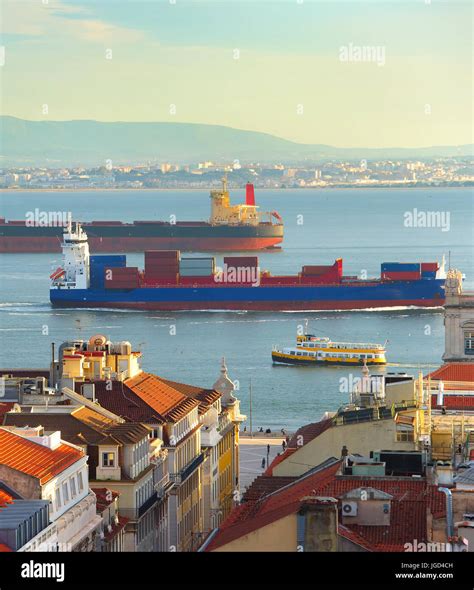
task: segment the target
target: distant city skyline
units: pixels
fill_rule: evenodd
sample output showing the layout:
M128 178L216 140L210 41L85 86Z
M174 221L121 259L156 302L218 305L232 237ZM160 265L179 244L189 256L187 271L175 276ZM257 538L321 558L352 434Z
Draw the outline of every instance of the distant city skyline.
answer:
M230 1L142 0L79 1L67 0L3 0L4 49L2 114L33 120L163 121L211 124L267 133L299 143L324 144L340 147L414 147L472 144L472 7L469 1L436 2L411 0L401 4L369 1L313 2L308 0L268 1Z

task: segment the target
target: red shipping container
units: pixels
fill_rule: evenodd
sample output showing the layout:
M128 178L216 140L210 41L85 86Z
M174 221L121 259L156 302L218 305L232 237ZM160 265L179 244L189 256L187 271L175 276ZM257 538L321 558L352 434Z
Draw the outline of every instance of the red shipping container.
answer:
M139 269L136 267L105 267L104 270L104 280L106 283L111 281L118 280L137 279L139 275Z
M178 270L176 269L158 269L154 268L150 269L148 268L146 269L145 270L145 275L148 276L170 276L178 274Z
M132 278L125 280L111 280L105 282L105 289L131 289L138 288L140 283L138 277Z
M179 261L180 256L180 252L177 250L152 250L150 251L145 251L145 260L148 259L173 260Z
M224 257L223 262L229 267L258 267L258 257L254 256L245 256L243 257Z
M436 262L432 263L421 263L421 270L422 272L429 271L437 271L439 268L439 264Z
M325 273L333 269L333 266L327 265L306 265L302 267L302 273L303 275L312 276L317 276Z
M420 279L420 272L415 271L409 272L405 272L387 271L383 273L382 278L386 280L397 281L411 281Z
M179 271L179 269L175 267L170 267L172 268L167 267L163 268L150 267L146 267L145 270L145 274L148 275L168 275L177 274Z
M138 267L104 267L104 272L109 271L113 272L116 276L132 276L138 273L139 271Z

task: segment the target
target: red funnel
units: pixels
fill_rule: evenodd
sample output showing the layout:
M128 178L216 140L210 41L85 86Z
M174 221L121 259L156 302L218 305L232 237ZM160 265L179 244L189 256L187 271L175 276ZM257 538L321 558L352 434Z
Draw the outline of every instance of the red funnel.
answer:
M246 205L248 205L255 206L255 202L254 185L251 183L247 183L246 186Z

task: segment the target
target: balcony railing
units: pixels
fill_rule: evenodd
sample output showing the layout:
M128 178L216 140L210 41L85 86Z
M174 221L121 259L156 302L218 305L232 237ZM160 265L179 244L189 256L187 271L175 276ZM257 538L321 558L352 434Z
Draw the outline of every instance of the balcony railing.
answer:
M171 481L176 484L180 484L186 480L197 468L204 460L204 454L201 453L196 457L183 469L177 473L173 473L169 475Z
M171 482L170 479L170 474L166 473L159 481L154 484L154 488L158 498L163 498L165 494L166 490Z
M157 494L155 491L138 509L137 513L139 518L155 504L158 498Z

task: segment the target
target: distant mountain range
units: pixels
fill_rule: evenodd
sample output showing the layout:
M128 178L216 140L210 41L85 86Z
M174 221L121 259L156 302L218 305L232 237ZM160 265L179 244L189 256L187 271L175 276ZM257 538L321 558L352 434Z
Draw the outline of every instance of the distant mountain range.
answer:
M101 122L89 120L61 121L30 121L8 116L0 116L1 138L0 165L5 166L49 166L100 165L111 159L113 164L135 164L149 160L188 163L206 160L218 162L238 160L244 162L275 162L294 163L306 160L316 162L331 159L342 159L431 158L441 156L460 156L473 154L473 145L445 146L418 148L342 148L319 144L300 144L268 134L215 125L161 122Z

